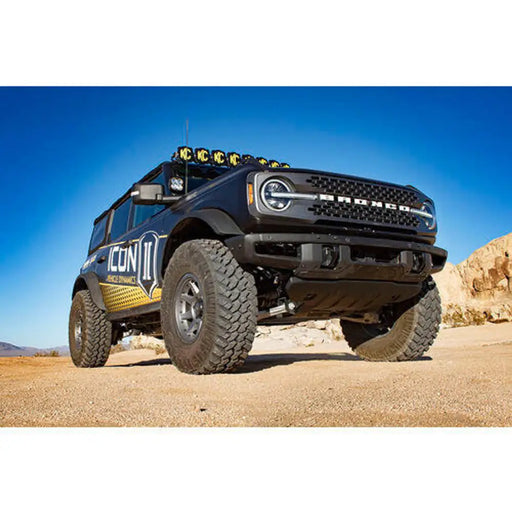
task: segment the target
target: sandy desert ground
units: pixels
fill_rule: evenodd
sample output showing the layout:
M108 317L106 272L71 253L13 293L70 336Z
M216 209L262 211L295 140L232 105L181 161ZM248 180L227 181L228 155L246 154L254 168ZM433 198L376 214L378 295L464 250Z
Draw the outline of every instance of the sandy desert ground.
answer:
M245 366L235 374L190 377L177 371L165 355L157 356L150 350L129 351L112 355L104 369L76 369L69 358L0 358L0 426L512 426L512 323L442 330L434 346L421 361L401 363L367 363L355 357L344 342L280 350L257 343Z

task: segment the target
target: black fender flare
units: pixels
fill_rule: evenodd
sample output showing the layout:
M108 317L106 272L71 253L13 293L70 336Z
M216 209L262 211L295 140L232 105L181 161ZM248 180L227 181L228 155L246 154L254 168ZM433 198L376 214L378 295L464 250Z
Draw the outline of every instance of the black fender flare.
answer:
M75 281L73 289L72 298L74 297L77 292L85 289L89 290L92 299L96 306L101 310L106 311L106 309L100 287L99 283L99 279L97 275L93 272L88 272L78 276Z
M181 223L190 219L199 219L206 223L216 235L223 236L231 236L242 235L243 233L239 227L229 215L220 209L208 208L191 212L182 218L178 223L173 230L173 232L178 228Z
M180 218L169 234L164 251L163 258L161 262L161 275L163 276L168 263L179 243L182 234L187 232L187 223L197 221L211 233L220 239L243 235L243 233L234 220L226 213L219 209L213 208L201 209L203 210L192 211Z

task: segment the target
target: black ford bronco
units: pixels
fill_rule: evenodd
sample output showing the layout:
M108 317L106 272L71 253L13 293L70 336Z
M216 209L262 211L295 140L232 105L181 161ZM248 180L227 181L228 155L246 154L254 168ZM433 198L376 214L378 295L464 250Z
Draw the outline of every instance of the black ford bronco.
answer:
M373 361L402 361L418 358L431 346L438 332L441 316L440 296L431 275L443 269L448 253L434 246L437 230L434 203L416 188L321 171L292 168L286 164L261 158L183 146L168 160L151 171L95 220L88 255L73 286L68 339L73 362L80 367L97 367L105 364L111 347L128 334L138 332L163 338L173 364L183 372L202 374L230 371L242 365L250 351L257 325L290 324L313 319L339 318L347 344L362 358Z

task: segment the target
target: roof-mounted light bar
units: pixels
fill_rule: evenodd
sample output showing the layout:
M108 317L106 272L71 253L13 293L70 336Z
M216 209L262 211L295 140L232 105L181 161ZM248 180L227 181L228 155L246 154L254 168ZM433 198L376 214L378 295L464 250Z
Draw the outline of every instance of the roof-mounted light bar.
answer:
M281 163L275 160L268 160L263 157L254 158L252 155L246 154L241 155L235 152L226 152L219 150L208 150L204 148L193 148L186 146L180 146L173 155L173 159L183 162L187 162L220 166L235 167L252 159L257 160L260 164L268 166L272 168L290 168L289 164L282 162Z

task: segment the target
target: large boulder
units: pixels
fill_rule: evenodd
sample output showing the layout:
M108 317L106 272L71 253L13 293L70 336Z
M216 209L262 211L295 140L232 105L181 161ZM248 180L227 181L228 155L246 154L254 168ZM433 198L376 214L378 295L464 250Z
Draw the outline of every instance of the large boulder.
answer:
M457 266L460 272L462 278L472 297L481 300L512 299L511 279L512 275L512 233L494 240L477 250L467 259Z
M442 272L434 275L434 278L438 286L443 304L454 303L463 303L470 299L471 295L468 288L465 284L459 268L451 263L447 262Z
M145 349L154 350L156 354L161 354L166 352L164 341L160 339L145 335L136 335L131 338L130 343L130 350Z
M340 324L337 319L322 321L306 321L295 325L277 326L260 326L258 328L253 348L258 351L291 348L301 346L314 346L333 342L343 340Z
M487 321L494 322L512 321L512 233L491 241L486 245L478 249L462 262L455 266L448 262L444 270L434 276L439 288L443 305L443 323L447 326L474 325Z

